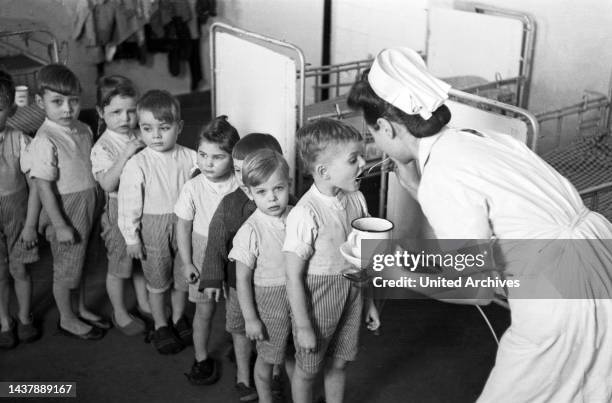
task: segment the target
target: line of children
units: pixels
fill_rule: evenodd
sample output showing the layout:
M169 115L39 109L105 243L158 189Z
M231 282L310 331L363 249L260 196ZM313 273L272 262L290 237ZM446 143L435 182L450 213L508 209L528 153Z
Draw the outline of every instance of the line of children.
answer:
M198 290L198 282L202 269L211 219L222 198L237 189L239 185L234 175L231 153L240 138L235 128L228 123L226 115L215 119L200 133L197 150L197 166L202 173L184 184L174 210L178 219L176 228L179 251L183 265L183 273L189 284L189 301L195 303L195 312L193 320L193 339L195 360L188 378L194 384L210 384L217 381L219 374L217 362L209 356L208 345L214 312L221 295L220 290L205 293Z
M19 131L7 125L7 120L15 111L15 85L11 76L0 71L0 326L0 348L13 348L18 341L23 342L34 341L39 335L39 330L35 327L30 311L32 282L25 264L38 261L37 240L37 227L40 205L36 188L21 170L21 160L25 157L26 147L30 142L29 138ZM17 322L9 315L10 284L11 276L14 282L14 289L18 304Z
M241 401L261 400L269 403L280 389L279 365L287 362L287 340L292 332L297 367L291 374L293 401L311 402L314 378L324 370L327 402L343 401L346 362L355 360L362 309L361 289L353 286L340 273L350 265L339 254L339 247L347 238L352 220L369 214L357 178L364 167L362 135L339 121L323 119L302 127L297 134L299 155L315 183L292 210L289 206L290 172L277 141L270 135L253 133L241 139L225 117L217 118L201 132L197 153L176 143L183 126L178 100L165 91L150 90L136 102L137 93L131 81L119 76L107 77L99 82L97 109L105 128L102 136L92 150L92 132L78 120L81 86L75 75L63 65L48 65L39 72L40 88L35 100L48 116L24 154L28 139L4 124L13 109L14 89L11 79L0 74L0 167L1 261L0 272L0 347L14 346L14 323L8 314L8 273L13 274L19 305L17 337L21 341L31 341L39 335L31 320L29 303L31 283L23 264L36 260L36 226L41 204L39 229L49 240L53 257L53 292L60 314L58 329L66 335L88 340L100 339L111 324L85 307L83 276L88 242L96 217L97 181L107 194L102 233L108 253L107 289L113 309L112 321L119 330L130 336L144 331L143 321L128 312L124 297L125 280L133 278L139 310L146 315L150 312L154 323L153 344L161 354L174 354L193 341L196 358L188 377L194 384L209 384L218 380L219 369L207 350L212 318L225 281L229 286L226 308L226 330L231 334L237 364L236 387ZM371 299L366 306L368 328L378 328L379 318ZM251 383L251 341L256 339L258 356L255 367L256 392ZM192 331L184 315L187 297L196 304ZM4 206L20 206L14 225L6 225ZM73 310L71 294L74 289L80 290L77 311ZM170 319L165 309L165 298L169 290L172 308ZM144 280L134 268L133 258L141 261ZM29 175L36 183L27 197L26 179ZM197 165L202 174L190 179Z

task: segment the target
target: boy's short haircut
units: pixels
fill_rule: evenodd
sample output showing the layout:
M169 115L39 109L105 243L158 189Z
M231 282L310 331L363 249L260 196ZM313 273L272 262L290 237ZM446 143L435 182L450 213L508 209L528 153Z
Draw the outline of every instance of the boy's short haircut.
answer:
M244 161L242 169L242 177L244 185L248 187L253 187L258 186L267 181L274 172L280 168L288 181L290 177L288 164L281 154L274 150L268 149L261 149L248 155Z
M319 155L328 145L356 141L363 141L362 135L353 127L338 120L327 118L321 118L305 125L298 130L296 135L297 139L297 147L299 155L305 170L311 174Z
M274 150L282 155L282 149L280 144L276 138L269 134L261 133L251 133L241 138L235 145L232 152L232 158L239 160L243 160L250 154L258 150L267 149Z
M39 71L37 79L38 81L38 94L43 97L45 90L53 91L66 96L71 95L80 95L82 91L82 87L78 78L70 69L63 65L59 64L50 64L45 66Z
M0 104L6 107L10 107L13 105L15 98L15 85L12 76L8 73L4 71L0 70Z
M168 92L163 90L150 90L141 97L137 103L137 113L139 114L144 111L151 112L158 121L169 123L177 122L181 120L180 104L176 97L175 97Z

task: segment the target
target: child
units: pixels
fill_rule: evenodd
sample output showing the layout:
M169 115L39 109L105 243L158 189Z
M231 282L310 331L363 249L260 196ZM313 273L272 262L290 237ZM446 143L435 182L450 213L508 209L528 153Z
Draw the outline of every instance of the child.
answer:
M30 142L29 138L19 131L7 125L7 120L15 111L14 99L15 95L15 86L11 76L0 70L0 326L0 348L13 348L18 341L27 342L35 340L39 335L39 331L34 325L30 311L32 285L30 276L24 264L38 260L37 243L37 225L40 205L35 186L31 186L27 177L20 171L20 158L25 157L26 145ZM15 335L15 321L9 316L10 276L14 281L14 289L18 304L17 326Z
M251 385L250 359L252 351L251 341L246 337L244 319L237 299L235 263L228 259L228 255L232 247L232 241L238 230L246 220L255 210L256 206L246 195L241 180L241 171L245 157L251 153L263 149L270 149L282 153L280 145L274 137L268 134L252 133L243 137L235 146L232 153L235 176L241 187L223 198L214 214L209 227L209 233L203 267L200 277L200 290L209 295L218 295L221 291L222 284L225 278L229 286L226 304L226 331L231 334L237 367L236 388L240 401L244 402L257 400L257 392ZM277 380L276 385L281 385Z
M355 129L339 121L328 119L321 119L298 129L297 144L300 157L306 169L313 177L314 183L288 215L286 227L286 238L283 248L286 259L287 293L291 308L294 340L296 351L296 365L292 381L293 402L298 403L312 402L312 383L325 365L324 379L326 401L330 403L343 402L346 362L354 360L357 352L362 302L360 288L351 286L351 282L342 276L342 271L351 267L341 255L338 247L347 240L351 227L351 221L368 215L365 199L359 190L358 177L364 166L362 137ZM378 312L370 300L367 309L367 320L372 331L379 326Z
M137 105L137 113L142 139L147 147L127 161L120 177L118 199L118 226L126 242L128 257L141 260L154 322L153 344L160 354L174 354L182 350L183 345L170 327L165 312L165 295L175 281L171 293L173 328L186 339L191 337L191 332L184 318L186 281L180 272L176 243L174 206L184 183L188 180L196 163L196 152L176 144L177 138L183 127L178 100L166 91L152 90L143 95Z
M94 146L91 153L92 171L96 180L107 194L105 209L102 219L102 236L106 245L108 261L108 270L106 278L106 287L113 309L112 319L115 327L128 336L140 334L145 331L144 322L127 311L124 298L125 281L133 278L139 310L150 313L143 276L141 272L133 272L133 261L127 255L125 242L118 228L117 219L118 210L117 193L121 171L128 160L145 145L136 135L136 89L130 80L121 76L108 76L100 79L97 91L97 109L100 124L99 131L103 133Z
M278 152L268 149L264 149L251 154L245 159L242 172L243 181L248 197L256 203L257 209L245 222L235 236L229 258L236 261L237 293L245 321L246 334L249 339L257 341L257 357L254 377L260 402L273 402L271 386L273 366L283 364L287 342L291 329L290 315L286 292L284 258L281 250L285 237L285 221L290 209L288 205L290 180L288 164Z
M208 353L208 341L210 336L211 324L219 294L210 297L198 290L197 282L200 276L208 234L208 228L214 212L223 197L237 189L239 185L234 175L231 154L234 146L240 138L237 131L227 120L225 115L213 120L201 133L199 137L197 164L202 174L186 182L182 189L174 210L178 218L176 231L179 251L183 265L183 272L189 283L189 300L196 305L193 321L193 338L195 361L187 377L192 383L200 385L211 384L218 380L219 372L217 363Z
M78 78L66 66L52 63L42 68L38 74L39 88L35 101L45 112L46 118L29 147L28 156L30 175L35 180L43 207L39 227L49 241L53 258L53 292L60 316L57 328L65 335L87 340L95 340L104 337L104 330L110 328L110 323L85 307L83 272L89 238L94 224L97 196L96 184L91 171L90 156L93 136L89 127L77 120L80 109L80 98L81 88ZM73 311L70 291L79 287L78 315Z

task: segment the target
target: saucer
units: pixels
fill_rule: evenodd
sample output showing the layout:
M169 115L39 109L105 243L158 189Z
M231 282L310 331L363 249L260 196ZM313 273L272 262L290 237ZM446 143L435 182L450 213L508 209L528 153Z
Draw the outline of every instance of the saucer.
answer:
M354 255L348 242L344 242L340 247L340 251L343 257L350 263L360 269L361 269L361 258Z

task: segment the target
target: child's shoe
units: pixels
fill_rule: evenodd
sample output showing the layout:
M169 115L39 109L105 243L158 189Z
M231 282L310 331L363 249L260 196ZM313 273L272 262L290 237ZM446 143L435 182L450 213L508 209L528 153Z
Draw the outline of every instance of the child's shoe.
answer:
M251 386L247 386L241 382L235 385L235 388L238 394L240 402L249 402L258 400L257 392L255 388Z
M194 361L194 363L189 374L185 374L189 381L194 385L209 385L214 383L218 381L219 377L219 371L218 364L216 360L210 357L205 360L201 361Z
M193 333L191 325L185 316L182 316L177 322L173 324L173 327L176 335L184 346L188 346L193 344Z
M35 325L34 320L30 314L29 323L24 324L17 318L17 336L20 342L28 343L37 340L40 336L41 332Z
M168 355L166 354L175 354L179 352L183 349L183 346L173 333L169 326L163 326L154 331L151 338L151 342L160 354Z
M5 331L0 331L0 348L5 349L11 349L15 347L17 343L17 339L15 336L15 322L11 319L10 329Z

